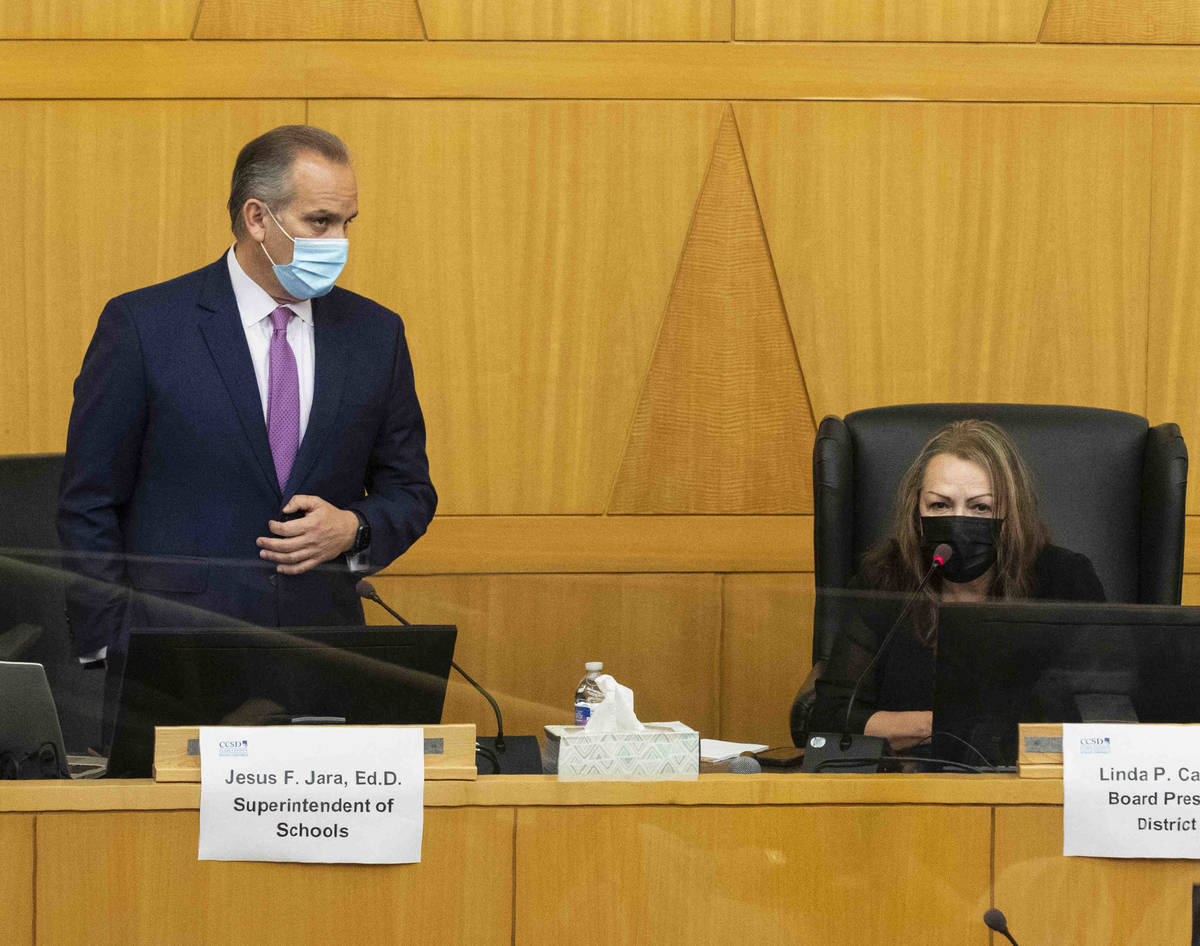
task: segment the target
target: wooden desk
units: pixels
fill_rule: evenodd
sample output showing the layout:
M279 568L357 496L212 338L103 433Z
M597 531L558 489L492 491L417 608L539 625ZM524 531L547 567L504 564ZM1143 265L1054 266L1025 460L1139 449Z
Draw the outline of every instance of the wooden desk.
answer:
M135 781L0 784L0 845L8 866L0 874L0 904L9 944L217 944L556 944L580 938L575 931L592 923L606 944L856 943L989 944L981 916L993 903L1003 909L1022 943L1190 943L1192 883L1200 882L1200 863L1065 859L1061 857L1061 782L1020 780L1011 776L795 775L708 775L693 783L562 783L545 776L482 777L475 783L427 783L423 862L418 865L368 866L197 862L199 786Z

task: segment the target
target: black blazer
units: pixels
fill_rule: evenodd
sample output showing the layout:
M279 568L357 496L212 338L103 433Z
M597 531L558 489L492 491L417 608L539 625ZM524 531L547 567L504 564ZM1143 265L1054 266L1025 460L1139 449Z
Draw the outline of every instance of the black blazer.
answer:
M214 614L269 626L362 623L364 613L343 559L298 576L279 575L259 557L255 542L292 494L310 494L365 515L373 531L368 560L372 571L387 566L423 534L437 506L425 452L425 433L402 322L395 313L340 287L313 302L316 386L309 421L285 490L279 489L268 442L262 404L224 255L218 261L195 272L114 298L104 308L77 380L68 433L57 526L62 546L70 565L80 576L68 598L68 614L76 651L85 655L120 640L129 626L215 623Z

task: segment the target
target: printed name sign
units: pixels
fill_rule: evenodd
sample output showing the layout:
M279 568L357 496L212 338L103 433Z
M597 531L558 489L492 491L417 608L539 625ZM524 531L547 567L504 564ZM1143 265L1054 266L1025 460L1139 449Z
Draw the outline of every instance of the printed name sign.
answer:
M1139 858L1200 858L1200 726L1108 724L1064 724L1062 737L1064 770L1064 855Z
M275 727L206 727L200 729L201 773L199 860L282 861L325 863L419 863L423 825L423 729L417 728L315 726Z

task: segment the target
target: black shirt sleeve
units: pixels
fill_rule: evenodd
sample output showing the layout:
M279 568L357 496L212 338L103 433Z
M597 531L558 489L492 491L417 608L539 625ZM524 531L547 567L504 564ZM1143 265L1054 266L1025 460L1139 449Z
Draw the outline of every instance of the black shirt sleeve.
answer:
M831 592L838 597L830 603L839 616L837 635L824 671L815 684L816 700L810 720L810 730L826 732L862 732L878 701L880 667L878 663L862 678L878 650L890 624L887 605L882 601L872 601L868 593L863 593L863 581L856 575L845 593ZM859 678L863 680L847 724L847 708Z

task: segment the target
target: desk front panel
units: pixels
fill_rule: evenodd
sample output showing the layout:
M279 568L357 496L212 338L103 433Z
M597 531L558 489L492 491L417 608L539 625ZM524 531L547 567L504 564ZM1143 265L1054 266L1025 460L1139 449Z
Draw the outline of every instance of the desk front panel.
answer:
M1125 946L1157 946L1192 943L1193 885L1200 882L1199 861L1063 857L1063 811L1061 807L997 807L995 831L995 905L1005 912L1014 936L1022 943L1119 943Z
M196 861L199 819L197 811L62 812L37 816L37 942L45 944L252 944L256 946L351 943L355 946L393 946L398 943L510 944L513 813L509 808L426 809L422 864L405 865L315 865Z
M34 942L34 893L33 874L35 861L34 838L34 816L26 814L0 814L0 851L4 859L4 867L0 871L0 915L3 919L3 939L15 946L31 946Z
M517 814L516 943L525 946L558 942L581 919L603 914L606 942L614 945L652 943L725 944L734 942L851 944L874 942L987 946L989 933L980 918L990 905L991 809L981 806L818 806L570 807L519 808Z

